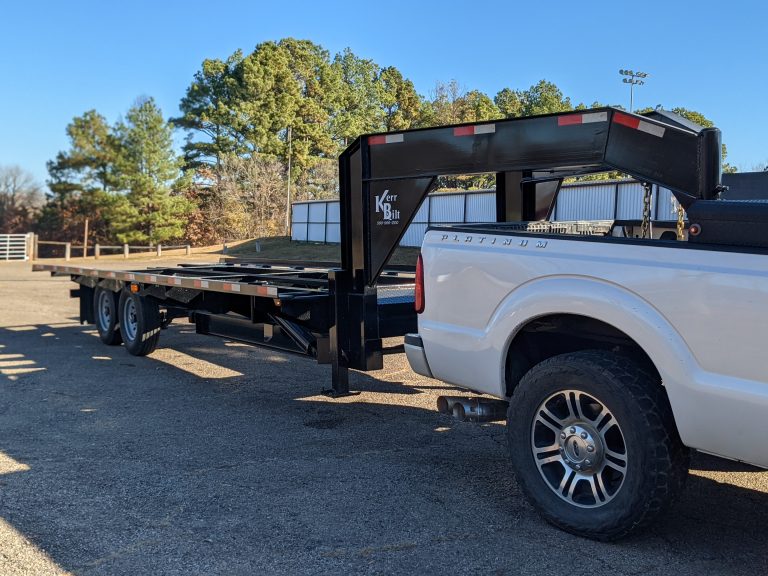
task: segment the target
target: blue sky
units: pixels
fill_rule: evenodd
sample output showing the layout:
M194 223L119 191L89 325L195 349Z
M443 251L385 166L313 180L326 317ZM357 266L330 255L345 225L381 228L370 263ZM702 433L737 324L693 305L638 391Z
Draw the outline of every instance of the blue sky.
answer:
M437 81L458 80L465 89L480 89L492 96L503 87L523 89L543 78L555 82L574 103L599 101L629 105L629 92L617 73L621 67L649 72L647 83L635 91L635 107L662 105L666 108L681 106L703 112L722 130L730 161L743 171L768 163L766 96L768 92L768 6L762 1L635 2L487 1L306 1L259 2L154 0L46 2L27 0L4 3L0 10L0 165L18 164L33 173L42 184L46 177L45 162L68 145L64 129L73 117L93 107L113 122L141 95L154 97L168 117L176 114L181 97L205 58L224 58L240 47L248 53L259 42L287 37L307 38L335 53L346 47L384 66L394 65L414 82L418 91L427 96Z

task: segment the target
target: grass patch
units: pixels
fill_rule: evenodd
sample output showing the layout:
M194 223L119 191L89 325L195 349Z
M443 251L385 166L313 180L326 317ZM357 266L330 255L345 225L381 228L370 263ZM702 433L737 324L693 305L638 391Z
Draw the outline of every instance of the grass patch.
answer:
M228 248L226 255L241 258L258 258L280 260L292 260L306 262L320 262L325 261L340 262L340 246L336 244L323 244L291 241L288 237L265 237L244 242L234 247ZM398 247L390 260L390 264L415 266L419 248L410 248Z

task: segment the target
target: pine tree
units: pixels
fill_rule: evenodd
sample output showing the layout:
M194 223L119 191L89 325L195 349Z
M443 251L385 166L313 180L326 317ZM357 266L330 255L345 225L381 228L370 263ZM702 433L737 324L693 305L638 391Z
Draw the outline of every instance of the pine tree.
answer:
M81 234L85 219L89 219L91 239L104 242L110 240L110 218L112 202L111 194L117 187L115 168L119 145L105 118L93 109L72 120L66 129L70 144L70 148L57 154L56 158L47 163L49 175L48 185L51 192L39 218L38 230L45 238L52 239L71 240Z
M182 236L190 207L184 196L172 194L172 187L179 175L181 163L173 150L172 125L165 121L160 110L152 98L139 99L128 112L125 121L118 123L115 130L120 144L119 155L116 164L119 186L126 194L115 206L115 230L117 238L123 242L144 242L157 243Z

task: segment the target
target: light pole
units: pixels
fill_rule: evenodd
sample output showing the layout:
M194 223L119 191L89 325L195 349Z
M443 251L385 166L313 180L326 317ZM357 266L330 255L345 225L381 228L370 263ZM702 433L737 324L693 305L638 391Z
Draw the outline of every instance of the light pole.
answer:
M620 69L619 74L625 77L622 82L630 85L630 113L633 112L633 90L635 85L644 85L644 79L649 75L644 72L633 72L632 70L624 69Z
M288 152L287 169L287 196L286 213L285 228L286 236L290 236L291 196L291 167L292 145L292 128L290 125L287 129Z

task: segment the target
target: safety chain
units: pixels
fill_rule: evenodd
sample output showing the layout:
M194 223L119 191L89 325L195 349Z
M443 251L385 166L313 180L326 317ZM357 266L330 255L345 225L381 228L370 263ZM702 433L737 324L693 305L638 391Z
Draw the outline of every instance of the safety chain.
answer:
M677 235L677 240L681 241L685 239L684 236L685 223L684 221L685 211L681 204L678 203L677 210L677 229L676 227Z
M650 237L650 225L651 209L652 189L652 185L644 182L642 185L644 189L643 208L643 216L641 228L641 238L645 239Z

